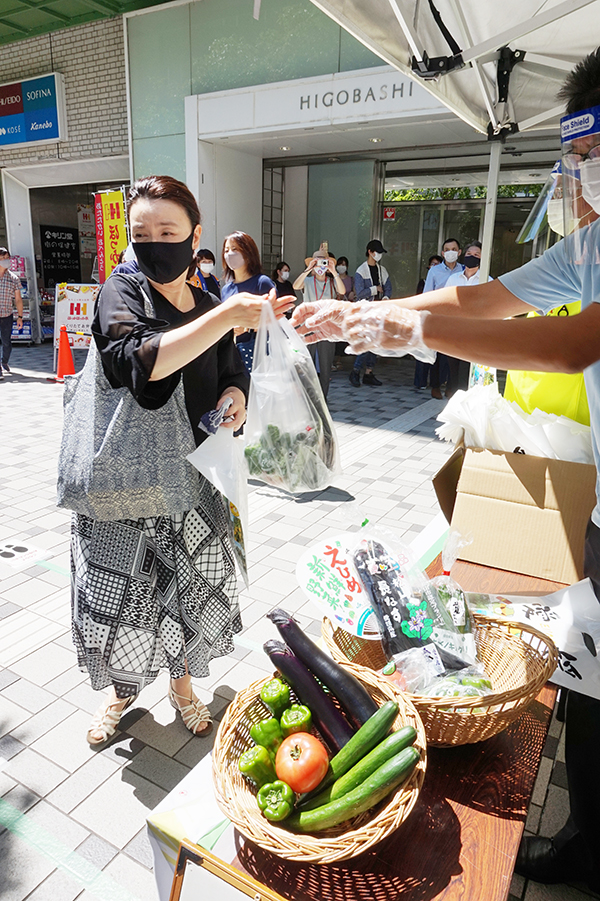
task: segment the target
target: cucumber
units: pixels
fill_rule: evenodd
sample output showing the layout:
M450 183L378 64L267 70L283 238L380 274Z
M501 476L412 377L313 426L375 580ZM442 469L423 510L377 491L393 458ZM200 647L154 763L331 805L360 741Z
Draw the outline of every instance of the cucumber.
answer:
M415 747L408 747L386 762L373 773L359 786L341 797L313 810L304 810L291 815L281 824L288 828L304 833L312 833L321 831L340 824L372 808L409 777L420 758L420 753Z
M326 788L343 775L379 743L388 733L396 717L399 708L397 703L391 700L383 704L349 740L339 752L331 759L328 771L323 780L316 789L304 796L302 800L309 800Z
M390 735L381 742L370 752L357 763L344 775L335 781L331 786L320 792L314 797L299 806L301 810L312 810L340 797L359 786L384 763L415 742L417 732L412 726L405 726Z

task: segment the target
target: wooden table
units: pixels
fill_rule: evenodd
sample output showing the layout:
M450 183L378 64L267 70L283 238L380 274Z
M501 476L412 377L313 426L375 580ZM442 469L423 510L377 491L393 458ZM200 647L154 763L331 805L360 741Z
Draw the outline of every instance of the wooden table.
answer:
M514 865L556 696L556 689L547 684L523 715L505 731L479 744L446 749L429 748L427 772L420 798L408 820L391 836L361 856L340 864L304 866L287 862L240 838L235 864L291 901L392 901L400 896L403 901L504 901L508 896ZM564 586L557 584L458 561L452 574L466 590L496 593L548 593ZM430 577L442 571L439 559L428 570Z

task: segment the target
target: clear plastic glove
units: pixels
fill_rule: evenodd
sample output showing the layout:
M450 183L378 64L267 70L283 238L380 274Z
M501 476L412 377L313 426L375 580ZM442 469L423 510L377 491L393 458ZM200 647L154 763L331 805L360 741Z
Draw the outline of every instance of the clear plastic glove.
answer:
M383 356L403 356L411 353L415 358L424 362L431 363L435 362L436 352L425 345L423 339L423 324L425 317L430 314L426 311L419 311L406 309L393 302L389 304L383 301L375 305L368 302L353 305L343 316L343 334L341 340L349 341L350 347L347 352L355 354L371 351Z
M324 341L336 342L346 340L343 333L344 323L344 315L350 305L345 301L324 301L319 301L304 303L295 308L291 321L292 325L308 344Z

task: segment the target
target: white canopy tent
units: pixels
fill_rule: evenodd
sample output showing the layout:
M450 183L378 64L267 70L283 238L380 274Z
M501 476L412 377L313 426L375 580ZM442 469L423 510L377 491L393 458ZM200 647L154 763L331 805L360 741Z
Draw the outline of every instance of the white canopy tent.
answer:
M600 0L504 0L495 4L479 0L311 0L314 4L383 60L419 82L459 117L490 138L490 162L483 239L481 278L487 278L490 264L502 141L509 134L556 126L564 108L556 99L556 94L567 73L584 57L600 44Z

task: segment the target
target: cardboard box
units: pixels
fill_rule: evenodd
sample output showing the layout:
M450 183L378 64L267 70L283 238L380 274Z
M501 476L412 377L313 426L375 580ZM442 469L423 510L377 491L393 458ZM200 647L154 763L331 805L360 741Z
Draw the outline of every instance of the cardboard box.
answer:
M454 453L434 477L433 482L441 509L453 528L464 534L471 533L474 542L461 551L461 559L493 567L571 585L582 578L583 551L586 526L595 503L596 466L520 454L457 446Z

